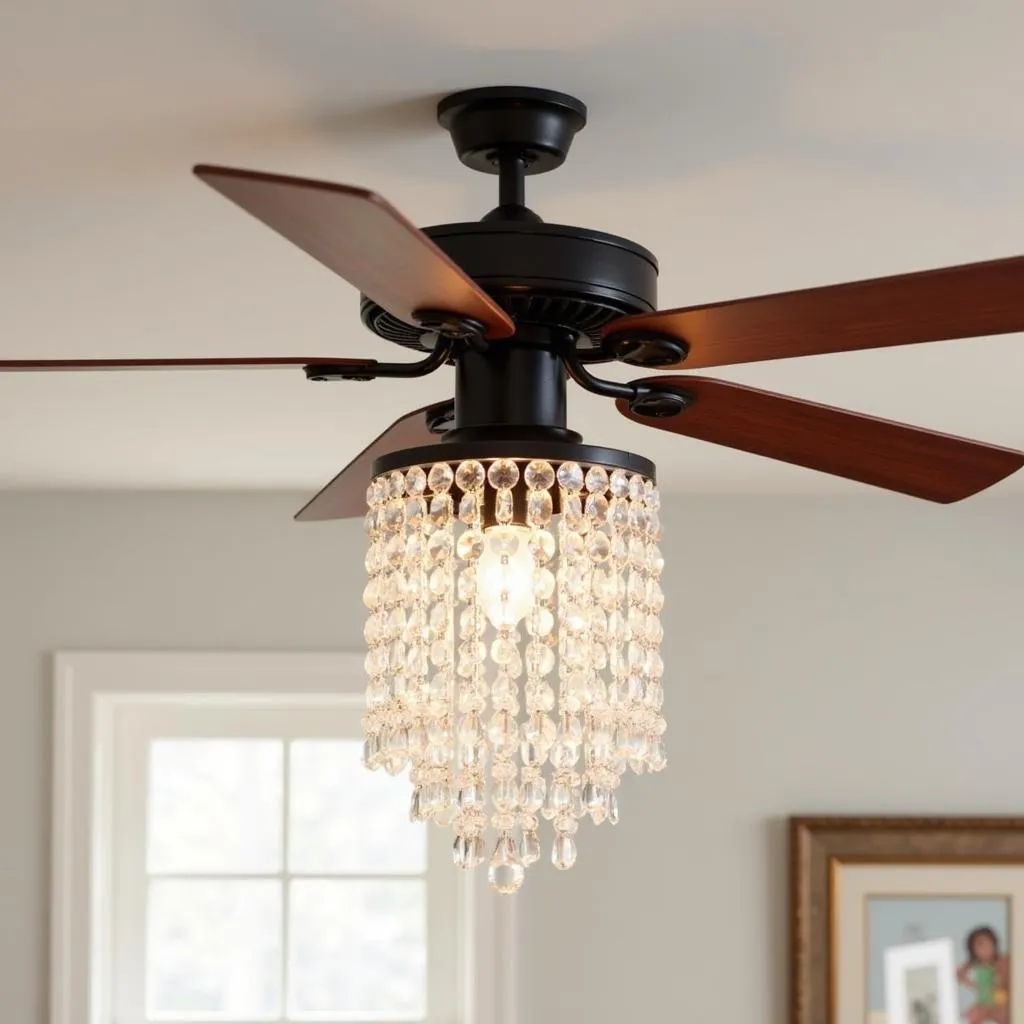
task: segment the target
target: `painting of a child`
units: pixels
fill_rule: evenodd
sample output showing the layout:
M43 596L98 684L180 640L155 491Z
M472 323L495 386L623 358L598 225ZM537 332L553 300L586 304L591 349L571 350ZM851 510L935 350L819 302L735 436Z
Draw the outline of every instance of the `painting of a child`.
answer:
M999 939L994 929L988 926L973 928L965 941L967 960L958 968L957 977L959 984L973 991L974 1003L964 1011L963 1015L968 1024L1009 1024L1009 956L1000 952Z

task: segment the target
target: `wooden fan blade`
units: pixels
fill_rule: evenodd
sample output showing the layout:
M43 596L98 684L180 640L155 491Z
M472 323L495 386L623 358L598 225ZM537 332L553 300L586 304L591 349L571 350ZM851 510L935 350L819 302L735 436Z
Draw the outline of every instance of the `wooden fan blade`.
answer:
M605 335L650 331L675 337L689 345L689 354L677 366L693 369L730 364L973 337L981 337L1024 331L1024 256L988 262L633 316L612 321L602 330Z
M285 356L281 357L250 357L139 359L80 359L58 360L0 360L0 372L123 370L260 369L270 369L289 366L324 365L371 369L377 364L377 360L318 357Z
M675 417L658 419L633 414L625 400L617 400L618 410L629 419L665 430L944 504L959 501L992 485L1024 466L1024 453L718 380L689 376L653 377L637 382L675 389L693 396L693 404Z
M204 182L311 255L398 318L413 325L418 311L439 311L469 317L485 325L487 338L497 339L511 336L516 328L506 313L424 234L380 196L365 189L305 179L199 164L193 171Z
M415 447L435 443L438 436L430 431L427 423L432 416L453 405L450 400L424 407L411 412L397 420L382 433L305 505L294 517L296 521L323 521L364 516L367 510L366 489L371 479L371 466L374 460L382 455L409 447Z

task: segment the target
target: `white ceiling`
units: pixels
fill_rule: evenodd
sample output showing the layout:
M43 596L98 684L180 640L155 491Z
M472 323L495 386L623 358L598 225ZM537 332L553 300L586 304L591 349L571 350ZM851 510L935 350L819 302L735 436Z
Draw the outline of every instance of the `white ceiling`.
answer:
M499 4L477 0L101 0L79 5L0 0L0 358L307 354L401 356L360 327L354 290L189 176L194 161L216 162L374 186L419 224L477 218L494 203L494 180L462 169L433 117L433 104L446 91L489 84L531 84L573 92L589 104L590 121L563 170L530 183L530 202L545 218L622 233L653 249L661 260L661 304L680 305L1018 254L1024 250L1024 5L1018 0L761 4L742 0L516 0ZM297 370L229 373L10 375L0 380L0 486L317 487L401 412L451 393L449 370L421 382L315 385ZM1024 447L1024 338L1015 336L730 368L721 377L1018 448ZM575 392L571 418L589 441L636 449L654 458L669 485L692 490L851 490L854 486L807 471L649 430L610 416L607 402ZM997 489L1024 491L1024 473Z

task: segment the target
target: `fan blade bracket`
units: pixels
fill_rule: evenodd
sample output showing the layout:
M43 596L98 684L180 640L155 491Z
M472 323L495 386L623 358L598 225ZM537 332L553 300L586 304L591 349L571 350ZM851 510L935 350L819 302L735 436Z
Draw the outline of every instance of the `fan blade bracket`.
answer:
M442 435L455 427L455 404L454 399L428 408L425 413L425 417L427 428L434 435Z
M629 408L635 415L650 419L665 419L677 416L691 407L697 399L696 393L681 389L638 386L638 391L635 397L627 403Z
M562 351L562 359L569 377L582 388L593 394L625 402L630 410L637 415L657 419L669 418L683 412L697 397L683 388L659 382L657 378L624 383L602 379L592 374L582 361L574 346Z
M341 380L355 382L368 382L374 380L378 375L376 366L356 369L341 367L329 364L309 364L303 368L307 380L322 382Z
M439 338L457 341L465 341L477 347L485 341L487 334L487 327L480 321L456 312L440 310L417 310L412 314L417 325L436 334Z
M408 363L394 363L367 361L364 365L350 367L334 364L308 364L304 368L307 379L319 382L343 380L365 382L380 378L416 378L426 376L443 366L451 357L454 347L454 342L450 337L442 336L429 354L421 360Z
M609 356L622 363L648 369L665 369L683 364L689 352L689 346L685 340L679 337L655 331L629 329L609 334L603 341L602 348Z

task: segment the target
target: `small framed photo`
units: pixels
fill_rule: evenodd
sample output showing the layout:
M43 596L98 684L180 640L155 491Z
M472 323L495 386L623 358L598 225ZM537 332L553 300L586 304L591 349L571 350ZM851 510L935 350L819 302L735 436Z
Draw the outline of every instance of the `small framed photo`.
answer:
M1024 984L1014 952L1019 909L1024 908L1024 818L949 819L832 817L791 819L792 951L792 1024L1013 1024L1014 993L1024 993Z
M890 946L884 950L884 993L887 1024L957 1024L959 1017L957 998L953 940L947 938L930 941Z

